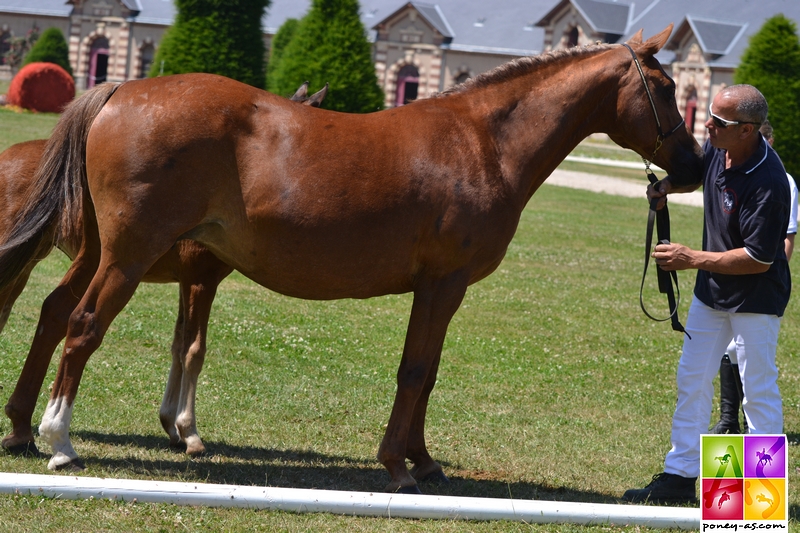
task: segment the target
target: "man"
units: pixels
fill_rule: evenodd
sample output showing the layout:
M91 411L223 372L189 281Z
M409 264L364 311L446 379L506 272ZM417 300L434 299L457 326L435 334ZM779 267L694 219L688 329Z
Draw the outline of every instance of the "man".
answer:
M706 127L710 136L704 147L704 234L702 252L676 243L657 245L652 255L661 269L668 270L698 269L694 293L687 320L686 335L677 374L678 400L673 417L671 437L672 448L666 456L664 472L655 476L645 488L627 490L622 499L633 502L679 503L696 501L696 480L700 472L700 435L707 431L712 409L713 383L719 359L732 337L736 339L736 350L744 387L744 408L753 433L781 433L783 428L782 402L777 385L776 350L780 321L789 298L791 281L783 245L790 211L790 193L785 171L779 158L759 133L759 127L767 119L767 104L762 94L751 85L736 85L723 89L714 97ZM668 177L647 189L648 198L696 190L702 183L679 187Z
M720 378L720 419L708 432L715 434L737 434L741 432L739 421L739 409L742 398L742 385L735 353L735 340L733 338L721 360L719 372ZM787 173L791 193L790 208L791 208L786 237L784 243L784 249L787 261L791 260L798 223L798 189L792 176ZM774 142L773 129L768 119L760 128L760 132L771 147ZM747 421L745 416L744 432L747 433Z

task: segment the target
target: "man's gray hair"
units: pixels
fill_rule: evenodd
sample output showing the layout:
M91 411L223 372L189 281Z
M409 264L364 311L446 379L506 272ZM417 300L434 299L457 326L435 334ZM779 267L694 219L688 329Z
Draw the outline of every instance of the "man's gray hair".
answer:
M726 95L733 98L736 102L737 120L762 124L767 120L768 110L768 105L766 100L762 93L752 85L742 84L728 86L720 91Z

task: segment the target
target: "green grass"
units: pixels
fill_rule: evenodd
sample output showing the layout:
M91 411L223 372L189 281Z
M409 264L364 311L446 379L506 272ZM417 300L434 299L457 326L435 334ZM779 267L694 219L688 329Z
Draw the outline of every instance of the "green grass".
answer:
M28 140L49 138L60 115L52 113L35 113L23 110L0 106L0 152L14 144Z
M637 306L646 213L641 201L545 186L532 198L499 271L470 289L449 330L427 420L429 448L453 481L449 486L424 486L428 494L614 503L625 489L641 485L662 468L675 398L675 372L682 338L665 324L648 321ZM211 319L209 351L198 391L198 427L211 453L194 461L169 450L157 418L178 298L175 285L142 285L87 366L72 421L73 444L88 466L84 475L92 476L364 491L381 490L389 478L374 458L393 402L394 380L411 302L409 295L358 301L313 302L286 298L260 288L236 274L222 284ZM180 523L192 530L383 531L528 531L524 524L469 524L450 522L390 520L101 502L72 502L17 496L0 498L0 521L11 531L45 531L58 524L63 530L118 528L142 531L171 530ZM37 268L0 341L0 387L7 398L20 371L42 300L69 265L62 255L54 254ZM800 367L795 359L800 341L795 298L783 323L778 354L788 433L797 441ZM674 241L699 246L701 210L677 205L672 208ZM0 471L48 474L45 461L0 455ZM666 304L653 288L646 296L654 311L663 310ZM687 301L691 290L693 274L683 274L680 281ZM796 475L791 474L789 503L797 507ZM44 387L34 419L38 423L49 393ZM790 447L790 472L800 463L796 446ZM572 531L574 526L536 527L546 531ZM8 420L0 417L0 434L10 431ZM45 383L53 382L54 361Z

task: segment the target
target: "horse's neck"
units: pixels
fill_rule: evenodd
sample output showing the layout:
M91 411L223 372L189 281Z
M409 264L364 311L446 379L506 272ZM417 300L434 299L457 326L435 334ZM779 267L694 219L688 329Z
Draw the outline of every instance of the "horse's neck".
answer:
M504 176L525 204L544 181L581 141L589 135L600 131L614 119L619 72L608 60L598 57L612 52L606 51L589 56L575 58L571 61L564 61L521 76L486 94L488 101L495 100L493 105L507 108L509 113L496 113L489 119L498 121L489 128L494 130Z

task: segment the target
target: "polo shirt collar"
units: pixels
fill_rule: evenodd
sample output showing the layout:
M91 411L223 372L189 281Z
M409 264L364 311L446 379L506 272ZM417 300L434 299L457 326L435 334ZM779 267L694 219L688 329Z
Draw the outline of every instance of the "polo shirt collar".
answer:
M744 164L740 165L740 171L745 174L749 174L766 161L769 150L769 146L765 138L759 133L762 142L759 148Z

